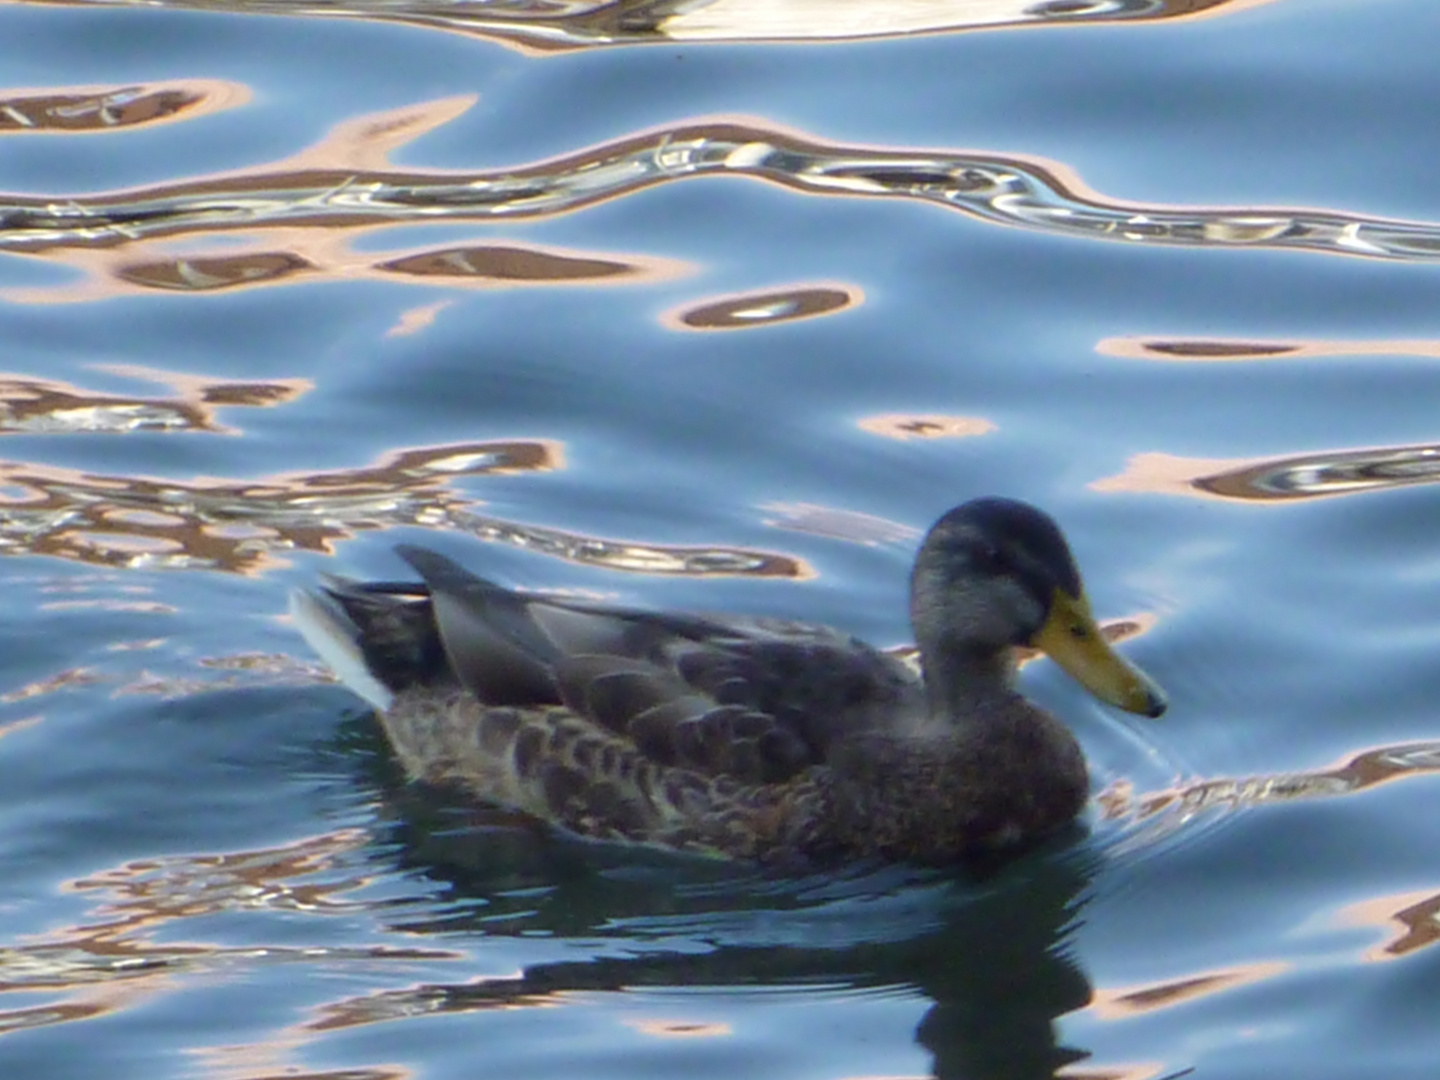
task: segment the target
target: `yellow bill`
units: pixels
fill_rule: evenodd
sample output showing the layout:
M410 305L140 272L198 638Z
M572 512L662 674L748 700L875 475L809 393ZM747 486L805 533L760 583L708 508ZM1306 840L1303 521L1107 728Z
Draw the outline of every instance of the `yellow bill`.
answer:
M1102 634L1085 596L1074 597L1057 587L1048 620L1030 642L1047 654L1100 700L1133 713L1153 717L1159 717L1168 706L1164 693L1152 679L1113 650Z

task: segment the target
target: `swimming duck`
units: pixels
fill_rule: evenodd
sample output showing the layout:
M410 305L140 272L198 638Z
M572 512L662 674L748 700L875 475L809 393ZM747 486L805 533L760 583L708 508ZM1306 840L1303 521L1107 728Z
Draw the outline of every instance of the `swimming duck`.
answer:
M305 637L345 683L378 709L390 742L412 778L459 789L471 798L523 811L580 834L765 862L810 864L868 857L945 865L1028 845L1073 821L1088 799L1088 776L1081 748L1069 729L1014 689L1017 645L1043 649L1102 701L1153 718L1166 709L1160 688L1112 650L1098 630L1067 542L1050 516L1018 500L983 497L950 510L928 531L915 561L909 600L920 670L837 629L776 619L649 611L519 593L474 575L441 554L410 544L396 548L424 584L363 583L327 576L319 590L294 594L291 609Z

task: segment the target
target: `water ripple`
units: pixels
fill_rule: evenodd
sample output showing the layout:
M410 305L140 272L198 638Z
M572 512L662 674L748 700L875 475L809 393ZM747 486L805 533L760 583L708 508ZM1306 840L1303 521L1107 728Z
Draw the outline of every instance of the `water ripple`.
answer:
M352 234L404 222L533 220L567 213L675 180L724 174L766 180L813 196L916 199L990 222L1071 237L1193 247L1287 249L1413 262L1440 259L1440 224L1393 220L1315 209L1173 207L1116 200L1091 191L1065 166L1038 158L828 143L760 120L706 119L645 131L554 159L487 171L395 170L387 154L467 110L474 98L456 98L347 121L317 146L290 160L237 172L100 195L0 195L0 252L47 256L109 279L104 288L9 290L8 299L35 302L86 298L141 288L204 292L295 278L353 277L358 273L447 284L645 277L679 274L685 266L653 257L515 250L506 256L450 246L372 257L327 240L303 239L295 230L341 230ZM238 231L251 234L252 250L143 254L161 239Z
M1225 816L1244 809L1268 805L1349 795L1389 782L1440 773L1440 741L1426 741L1360 750L1336 765L1325 769L1247 777L1202 779L1160 791L1137 795L1118 785L1101 799L1104 820L1123 825L1120 831L1106 842L1117 853L1147 850L1185 831L1187 836L1196 826L1217 824Z
M678 545L597 537L557 528L519 523L477 512L475 502L454 487L457 478L547 472L567 468L563 444L556 439L515 439L401 448L374 465L332 471L241 479L180 480L69 469L36 462L0 459L0 554L40 553L111 567L204 568L254 575L275 567L281 553L297 550L333 552L335 543L363 531L411 525L452 529L575 562L640 573L698 576L735 575L805 579L816 575L809 563L789 554L717 544ZM172 396L117 395L44 379L0 376L0 435L124 435L138 432L240 434L215 416L219 407L268 407L292 402L313 387L306 379L248 383L110 364L106 372L170 386Z
M6 90L0 93L0 135L75 134L107 133L173 121L197 119L205 114L248 103L252 95L245 85L217 80L193 79L107 87L74 87L37 91Z
M557 444L521 441L438 446L398 451L374 467L300 476L275 476L252 480L187 482L76 471L31 463L0 460L0 554L39 553L113 567L164 569L216 569L253 575L276 567L278 554L299 549L333 553L334 543L363 531L409 525L465 530L484 539L536 551L573 562L648 574L735 575L805 579L816 573L803 559L782 553L718 545L675 545L609 539L482 515L469 507L472 501L449 487L451 478L555 468L560 459Z
M1135 454L1122 474L1094 482L1091 489L1105 492L1140 491L1210 497L1248 502L1280 502L1379 491L1440 481L1440 444L1414 445L1327 451L1262 459L1237 460L1185 458L1158 452Z
M1150 22L1251 7L1271 0L850 0L842 5L824 0L508 0L337 0L331 4L305 0L247 0L241 10L254 14L345 18L415 25L481 37L535 55L614 45L865 39L1026 26ZM134 6L233 12L237 6L227 0L84 0L84 6ZM75 0L48 0L55 4L70 4Z

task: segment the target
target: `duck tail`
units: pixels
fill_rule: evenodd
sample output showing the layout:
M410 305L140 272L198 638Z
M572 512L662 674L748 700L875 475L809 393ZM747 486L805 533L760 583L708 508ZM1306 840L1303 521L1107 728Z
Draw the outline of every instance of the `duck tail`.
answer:
M290 595L289 611L304 639L344 684L378 710L385 711L392 705L396 693L406 687L445 678L446 670L428 595L416 585L364 584L327 574L316 590L296 589Z

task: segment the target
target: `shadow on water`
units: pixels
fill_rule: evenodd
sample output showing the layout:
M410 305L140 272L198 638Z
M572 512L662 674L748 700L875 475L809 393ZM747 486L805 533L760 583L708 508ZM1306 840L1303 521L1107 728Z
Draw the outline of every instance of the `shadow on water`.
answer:
M316 1026L327 1030L428 1012L444 1014L554 1007L586 994L686 988L755 989L851 994L900 993L925 1002L914 1036L940 1078L1111 1076L1107 1067L1090 1073L1082 1063L1092 1054L1059 1038L1057 1020L1084 1010L1111 1020L1166 1009L1281 973L1284 963L1193 972L1160 982L1096 989L1072 943L1099 874L1155 857L1243 813L1294 802L1352 795L1385 783L1440 772L1440 743L1366 749L1325 770L1243 778L1209 778L1149 793L1106 792L1094 836L1079 829L1016 861L962 873L874 866L790 878L721 862L562 837L517 814L451 802L405 782L376 729L357 721L343 735L349 759L366 761L380 800L379 838L400 866L437 888L418 916L401 916L390 928L425 939L546 938L586 943L588 958L527 964L512 974L447 983L430 982L329 1006ZM1340 910L1337 921L1394 926L1390 941L1375 951L1388 959L1431 945L1436 897L1427 892ZM1160 1067L1143 1076L1179 1076Z
M403 1025L396 1038L413 1038L417 1020L582 1006L602 994L649 1034L692 1034L645 994L683 993L696 1003L684 1011L719 1029L728 1025L734 991L773 993L772 1001L889 1000L914 1004L915 1037L939 1077L1040 1079L1087 1056L1058 1038L1056 1020L1089 1004L1093 992L1070 941L1101 858L1091 846L1066 840L989 873L964 874L878 866L786 878L727 863L562 838L506 813L450 804L404 781L367 713L346 720L331 741L309 747L289 768L363 793L364 822L272 845L203 853L148 855L94 868L60 885L64 906L43 933L0 950L0 1030L40 1030L147 1008L188 1007L210 1020L206 987L304 988L303 1006L243 1023L216 1014L218 1044L197 1033L188 1044L211 1076L277 1076L377 1025ZM191 697L175 708L274 716L262 723L294 724L295 710L266 709L266 692L249 689ZM443 1030L463 1044L473 1033L454 1026ZM392 1076L379 1065L350 1075Z
M584 941L597 953L583 960L534 963L515 974L447 984L428 983L332 1006L318 1024L337 1028L401 1015L551 1007L582 994L670 988L740 988L852 994L898 993L926 1001L915 1039L933 1058L937 1078L1045 1078L1087 1056L1058 1042L1055 1020L1090 1003L1091 986L1067 942L1100 856L1073 836L1004 866L964 874L876 866L786 877L733 864L559 837L511 814L437 802L432 794L404 784L382 754L364 756L376 765L391 856L441 889L421 917L399 919L392 928L414 935L551 937Z

